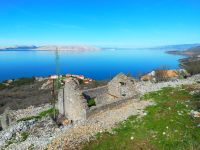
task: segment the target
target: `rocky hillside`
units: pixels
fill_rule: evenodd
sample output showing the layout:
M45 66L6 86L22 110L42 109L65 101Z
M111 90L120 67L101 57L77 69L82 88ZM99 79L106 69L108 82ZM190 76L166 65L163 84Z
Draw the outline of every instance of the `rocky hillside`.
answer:
M192 57L198 57L196 56L200 55L200 46L198 46L196 47L190 48L186 50L182 51L168 51L167 53L171 54L182 55Z
M49 80L48 82L48 78L20 78L22 79L10 80L5 81L5 83L0 83L0 114L2 114L5 108L9 107L14 110L21 109L25 108L31 105L37 106L43 104L50 102L50 101L52 98L51 92L52 88L52 84Z
M0 132L0 149L7 149L11 150L18 149L22 150L29 149L99 149L106 149L111 148L115 149L124 147L125 148L129 148L134 145L136 149L152 149L156 148L160 149L164 144L166 149L175 146L181 148L185 147L187 149L189 144L184 141L189 141L191 146L200 146L193 136L198 137L199 132L197 125L189 116L190 112L194 117L198 117L198 113L193 105L198 103L199 96L194 95L200 91L200 75L196 75L187 79L183 79L175 81L157 83L145 82L137 82L136 84L137 88L141 95L141 99L135 100L131 103L119 108L110 110L97 114L88 120L85 121L71 122L64 120L60 123L56 122L52 119L54 110L52 105L48 104L35 107L32 106L24 109L13 110L9 110L9 115L12 115L13 124L6 129ZM46 89L49 83L44 82L42 88ZM169 121L175 119L179 121L171 122ZM172 139L169 137L177 137L177 139ZM162 90L158 92L154 92L152 91ZM173 145L178 140L178 144ZM151 141L146 140L150 137ZM168 144L168 135L170 141ZM180 138L186 138L182 141ZM145 108L150 105L149 109ZM134 115L136 117L129 117ZM177 127L175 132L175 127Z

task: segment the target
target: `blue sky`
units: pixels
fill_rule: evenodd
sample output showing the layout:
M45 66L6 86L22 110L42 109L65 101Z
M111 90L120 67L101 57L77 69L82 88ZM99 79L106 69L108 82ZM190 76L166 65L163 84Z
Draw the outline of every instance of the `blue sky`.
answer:
M141 47L145 47L161 45L193 43L200 43L200 0L136 0L138 1L130 0L0 0L0 45L28 45L65 44L88 44L102 46L114 46Z

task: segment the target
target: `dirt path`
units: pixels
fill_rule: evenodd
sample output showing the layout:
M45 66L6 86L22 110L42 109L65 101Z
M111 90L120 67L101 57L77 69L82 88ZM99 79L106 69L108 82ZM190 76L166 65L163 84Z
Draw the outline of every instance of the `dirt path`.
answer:
M48 147L49 150L56 149L79 149L79 145L83 142L85 142L89 140L95 136L98 132L102 132L106 130L110 130L113 127L118 123L128 118L129 116L134 115L145 115L144 110L145 107L150 105L154 103L147 101L138 101L134 100L133 103L123 106L122 108L110 110L99 114L91 118L86 122L79 123L73 128L68 129L59 137L54 139L50 145Z

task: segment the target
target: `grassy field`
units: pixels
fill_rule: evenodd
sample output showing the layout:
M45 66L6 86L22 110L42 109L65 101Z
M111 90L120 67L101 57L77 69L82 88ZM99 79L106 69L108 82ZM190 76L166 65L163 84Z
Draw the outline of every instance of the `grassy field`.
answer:
M83 145L83 150L148 150L200 150L200 127L196 127L200 124L200 119L192 118L189 114L191 110L195 110L200 109L200 94L189 94L197 87L189 86L183 86L185 87L173 88L168 87L156 92L149 93L143 96L142 99L149 100L153 100L156 102L156 106L151 106L146 109L147 114L143 118L136 116L132 116L128 119L118 125L118 127L114 128L112 133L105 132L97 135L97 139Z

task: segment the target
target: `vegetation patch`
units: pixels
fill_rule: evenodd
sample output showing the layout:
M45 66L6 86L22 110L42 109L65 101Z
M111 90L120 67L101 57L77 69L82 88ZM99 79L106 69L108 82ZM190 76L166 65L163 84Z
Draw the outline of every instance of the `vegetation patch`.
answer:
M95 99L93 98L88 100L87 101L88 107L96 106Z
M20 86L34 83L35 79L34 77L30 78L20 78L13 81L9 86L10 88L15 87L16 87Z
M21 133L22 141L24 141L28 138L29 134L28 132L23 132Z
M155 101L156 105L146 108L147 115L143 116L145 117L133 116L129 117L126 121L121 122L117 127L113 129L111 133L106 132L97 134L97 139L89 142L83 145L83 149L88 150L103 150L107 149L112 150L119 150L123 149L130 150L161 150L159 149L168 150L196 150L200 149L200 128L196 126L200 125L200 120L190 117L189 113L192 110L198 109L192 104L196 101L199 101L199 95L192 95L189 90L185 87L171 88L173 87L167 87L159 91L153 92L146 94L141 98L144 100L148 100L150 99Z
M187 70L191 75L199 74L200 72L200 67L199 63L200 65L200 60L195 60L193 61L189 61L183 62L182 61L181 66Z
M24 141L28 138L29 134L28 132L22 132L21 135L20 140L17 140L16 136L17 137L15 133L14 135L11 139L6 142L5 148L8 148L11 144L23 142Z
M0 83L0 90L2 90L8 87L3 83Z
M10 140L6 141L5 148L9 147L10 145L18 142L16 139L16 134L14 134L12 138Z
M7 88L11 88L18 87L24 85L26 85L34 83L35 79L34 77L30 78L20 78L15 80L11 83L10 84L6 84L6 81L5 81L2 83L0 83L0 90L6 89Z
M39 120L44 117L48 115L53 115L55 111L56 114L58 114L58 110L53 108L52 108L50 109L49 109L45 111L41 112L36 116L32 116L24 118L18 120L18 122L22 121L26 121L34 119L37 120Z

